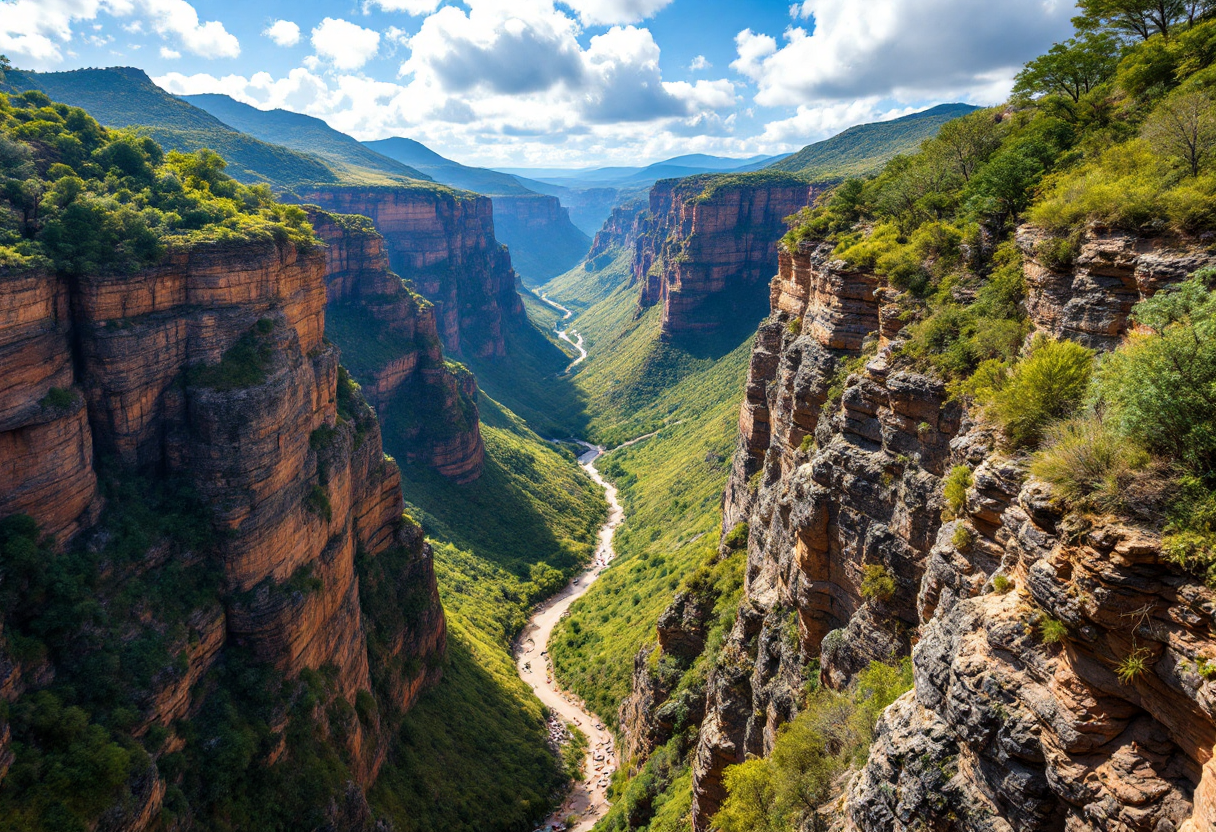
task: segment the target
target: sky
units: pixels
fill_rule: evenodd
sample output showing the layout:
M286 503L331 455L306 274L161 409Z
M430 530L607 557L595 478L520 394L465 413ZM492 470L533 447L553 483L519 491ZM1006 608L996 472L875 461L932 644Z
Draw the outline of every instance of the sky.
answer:
M773 0L261 0L0 0L0 51L22 70L57 71L84 67L137 66L173 94L220 92L263 109L281 108L312 115L361 140L408 136L462 163L495 166L580 167L601 164L643 164L691 152L743 157L791 152L858 123L889 119L947 101L991 105L1005 100L1020 65L1071 34L1071 0L807 0L795 4Z

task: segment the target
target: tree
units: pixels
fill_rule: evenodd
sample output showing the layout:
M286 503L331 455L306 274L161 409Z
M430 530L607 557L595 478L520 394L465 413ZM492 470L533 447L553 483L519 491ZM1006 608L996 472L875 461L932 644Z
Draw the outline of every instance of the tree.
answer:
M1004 130L991 111L979 111L946 123L939 132L937 142L951 162L956 171L967 183L978 167L984 163L1000 145Z
M1072 21L1080 32L1112 32L1134 39L1147 40L1158 34L1167 39L1178 25L1191 26L1211 13L1216 6L1215 0L1079 0L1078 5L1082 13Z
M1216 150L1216 103L1209 93L1195 90L1173 95L1157 107L1146 122L1143 135L1159 153L1182 161L1193 176L1197 176Z
M1013 94L1034 98L1046 96L1065 96L1074 104L1079 103L1082 97L1115 74L1120 58L1120 46L1117 38L1108 33L1090 33L1053 46L1047 53L1031 61L1017 77Z

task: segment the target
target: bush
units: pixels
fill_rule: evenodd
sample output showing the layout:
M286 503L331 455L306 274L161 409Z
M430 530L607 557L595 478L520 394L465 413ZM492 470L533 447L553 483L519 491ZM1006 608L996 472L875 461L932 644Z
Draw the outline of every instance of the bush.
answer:
M1148 336L1134 338L1103 360L1096 375L1096 394L1099 405L1107 409L1112 424L1121 436L1131 439L1149 451L1177 460L1196 472L1210 472L1216 465L1216 408L1212 404L1212 391L1216 389L1216 296L1208 288L1216 273L1209 270L1196 275L1171 290L1163 290L1134 308L1134 320L1152 332Z
M52 387L40 402L43 407L59 410L65 410L76 404L76 395L69 390L57 387Z
M942 514L947 520L962 516L965 510L967 493L972 484L972 474L969 466L961 465L953 468L943 482L943 494L946 504Z
M1116 674L1121 684L1129 685L1142 676L1148 668L1148 661L1151 655L1147 649L1136 647L1116 665Z
M1125 486L1136 471L1145 467L1150 461L1148 455L1135 444L1115 434L1103 420L1095 416L1073 418L1052 425L1045 430L1044 447L1032 457L1030 470L1033 475L1052 484L1055 491L1067 502L1076 506L1089 506L1108 511L1119 510L1124 504Z
M749 533L749 526L747 522L741 522L731 529L724 539L724 543L727 548L732 550L742 548L747 545Z
M1067 635L1067 627L1063 622L1045 615L1039 624L1039 631L1042 641L1047 644L1054 644L1059 643L1065 639Z
M861 594L863 598L884 601L890 600L894 595L897 588L893 578L883 564L869 564L864 567Z
M1012 579L1002 573L998 573L992 577L993 592L1003 595L1011 591L1015 585Z
M965 550L971 546L975 539L973 532L967 526L960 524L955 529L952 535L951 541L953 546L957 549L961 551Z
M787 326L787 330L789 334L796 337L800 335L802 330L802 319L799 317L795 317L788 322Z
M1069 341L1057 341L1039 337L1033 345L1030 354L1017 363L1011 372L988 397L988 410L999 423L1012 448L1022 448L1037 445L1044 430L1050 422L1064 417L1075 411L1084 399L1092 372L1093 351Z

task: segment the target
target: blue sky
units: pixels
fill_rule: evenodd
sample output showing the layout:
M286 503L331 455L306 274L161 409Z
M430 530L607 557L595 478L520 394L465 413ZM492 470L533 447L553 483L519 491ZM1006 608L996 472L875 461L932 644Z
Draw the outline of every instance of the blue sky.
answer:
M0 48L18 67L42 70L118 65L140 66L162 86L176 93L221 92L262 108L280 107L316 116L363 140L408 135L461 162L476 164L560 166L645 163L689 151L744 156L791 151L857 123L889 118L949 100L993 105L1003 99L1020 64L1071 33L1072 4L1064 0L810 0L793 4L772 0L304 0L221 2L217 0L0 0Z

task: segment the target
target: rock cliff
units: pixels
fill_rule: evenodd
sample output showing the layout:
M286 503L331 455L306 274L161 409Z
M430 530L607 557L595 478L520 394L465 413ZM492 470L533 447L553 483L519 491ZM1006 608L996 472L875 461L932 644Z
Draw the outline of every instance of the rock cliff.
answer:
M326 248L326 335L340 348L343 364L361 385L366 398L379 414L387 449L396 457L425 463L458 482L470 482L480 475L484 458L476 400L476 383L471 373L445 361L435 319L435 307L390 270L383 238L366 218L333 214L309 207L309 218Z
M383 236L389 265L394 272L411 281L420 293L434 304L436 323L445 348L450 354L480 357L501 357L507 355L503 327L525 319L522 301L517 292L509 254L495 238L493 208L490 198L445 188L420 185L414 188L400 187L367 188L333 187L299 190L300 199L331 212L368 216Z
M760 174L752 176L698 176L658 182L650 192L648 215L640 218L633 231L638 240L633 261L633 279L641 286L639 304L643 309L660 303L663 308L663 330L666 335L688 332L714 332L743 312L753 311L756 289L769 281L777 267L777 243L786 229L784 219L812 201L812 188L794 175Z
M445 643L444 623L428 549L416 527L404 520L397 468L383 456L377 419L339 366L338 350L324 340L327 256L320 247L266 242L202 244L172 251L158 265L132 274L86 274L69 280L42 270L0 274L0 359L9 371L0 390L0 517L25 513L73 554L71 563L93 575L95 601L116 618L136 586L168 586L182 570L212 569L218 579L213 602L202 596L172 619L135 607L116 641L63 633L40 658L5 659L3 695L10 702L99 661L122 665L129 639L166 640L167 664L143 680L126 678L137 706L128 729L137 737L155 729L165 736L158 749L170 754L196 741L182 727L204 707L220 666L238 654L291 680L324 668L327 693L318 708L352 705L371 692L377 712L330 735L360 786L374 782L399 715L436 676ZM187 544L159 538L150 514L130 565L112 554L113 544L131 534L111 519L131 510L130 483L146 483L152 495L180 485L198 505L202 529ZM132 781L117 828L144 829L157 820L166 783L153 767ZM330 248L331 287L337 295L361 282L360 252L345 250L345 268ZM24 596L5 618L27 639L50 602ZM376 596L380 606L409 610L381 620L365 613ZM271 765L285 753L273 748L259 765ZM103 492L112 495L99 526Z
M515 196L496 196L492 196L495 234L500 241L508 246L514 267L528 285L538 285L569 270L582 261L587 252L591 240L571 222L569 213L556 196L537 195Z
M867 765L848 782L842 799L822 816L842 830L1209 829L1214 827L1212 751L1216 741L1216 717L1209 688L1214 594L1202 581L1166 563L1154 522L1126 518L1070 516L1019 460L1004 456L991 429L974 422L937 379L912 371L898 353L901 317L879 278L831 260L831 246L806 245L783 253L770 290L771 315L759 329L740 418L740 438L724 500L724 533L739 529L748 534L745 594L721 657L709 676L693 761L693 828L707 830L725 795L723 775L728 766L771 751L780 726L797 715L808 678L840 690L871 662L912 655L916 686L885 713ZM1034 328L1107 350L1126 336L1131 305L1216 259L1209 251L1174 239L1134 237L1091 228L1067 262L1045 257L1044 234L1022 228L1028 311ZM623 742L636 762L663 740L663 691L640 657L633 693L622 709ZM943 521L942 479L959 464L973 471L964 511ZM1143 656L1148 669L1127 685L1115 669L1130 654ZM1045 620L1062 622L1068 635L1046 644L1040 630ZM676 599L663 621L686 621L687 598ZM879 592L865 585L867 574L878 568L891 582ZM1015 588L1003 594L992 589L998 572Z

